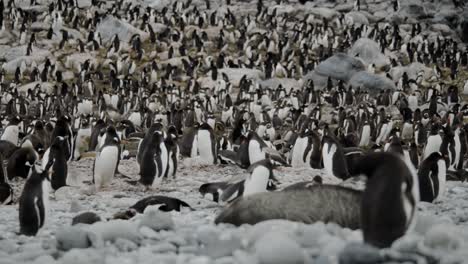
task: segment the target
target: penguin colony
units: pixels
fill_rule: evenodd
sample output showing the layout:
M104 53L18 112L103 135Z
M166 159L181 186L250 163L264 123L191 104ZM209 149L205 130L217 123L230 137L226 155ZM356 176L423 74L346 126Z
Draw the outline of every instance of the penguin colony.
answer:
M15 63L4 63L0 75L1 130L0 145L0 204L19 204L20 234L35 235L47 222L49 194L69 185L68 165L94 153L91 184L96 192L111 188L115 177L129 177L118 172L121 158L135 160L139 167L138 178L126 180L126 184L140 186L152 195L169 180L177 180L178 163L182 159L191 158L206 166L238 166L247 170L245 179L235 182L206 182L198 189L203 196L210 195L215 202L226 203L215 223L253 224L269 219L281 218L308 223L327 221L363 231L365 242L378 247L388 247L412 226L418 201L433 202L443 197L447 180L466 180L467 126L464 121L468 108L459 92L468 61L468 51L456 36L438 36L429 38L422 23L412 24L410 28L378 21L369 25L356 23L339 13L331 19L320 19L310 13L301 18L279 12L282 2L274 4L257 1L255 12L239 15L231 12L229 0L225 10L215 11L208 0L202 8L182 0L158 9L136 5L131 1L91 1L91 7L81 8L77 1L53 0L44 10L31 7L42 6L40 1L1 1L0 6L0 33L24 51ZM358 54L352 54L368 74L383 76L394 88L352 86L345 80L326 75L326 85L320 85L306 75L334 56L345 60L345 53L362 37L375 42L383 54L399 54L389 56L390 63L384 67L365 63ZM162 196L152 196L115 217L129 219L151 204L164 204L164 210L169 211L191 206L180 200ZM279 180L275 177L276 167L311 168L310 181L296 183L278 191ZM326 183L320 176L313 175L312 169L322 169L326 175L345 181L364 174L367 182L363 191ZM136 33L130 36L120 33L111 35L98 29L107 21L119 21ZM83 214L76 221L91 222L100 221L93 214ZM68 63L62 59L75 53L84 58ZM412 70L414 63L425 65L430 72ZM362 1L354 1L354 12L363 11ZM408 72L392 74L392 70L407 65ZM22 185L22 193L13 193L12 183ZM401 8L399 1L390 1L395 13ZM39 59L33 55L44 50L51 51ZM277 80L266 85L261 79ZM454 8L464 8L457 1Z

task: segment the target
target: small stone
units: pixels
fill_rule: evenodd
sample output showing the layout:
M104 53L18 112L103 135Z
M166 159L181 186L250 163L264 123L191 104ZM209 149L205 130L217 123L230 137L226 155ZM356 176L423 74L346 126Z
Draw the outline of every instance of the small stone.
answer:
M351 243L346 245L339 255L339 264L367 264L378 263L384 260L380 254L379 249L369 245L361 243Z
M68 210L72 213L76 213L79 212L83 210L83 208L77 200L72 200L70 207L70 210Z
M73 249L65 253L61 259L61 263L66 264L80 264L87 263L100 264L104 264L105 262L104 257L105 259L105 254L95 249Z
M292 239L287 235L278 231L267 233L259 239L256 242L254 246L255 251L261 263L266 264L281 264L285 263L292 264L298 264L305 263L305 255L298 243Z
M200 251L199 247L194 245L189 245L191 246L182 246L178 248L178 252L180 253L191 254L195 254Z
M70 250L74 248L87 248L92 246L90 236L94 235L78 227L72 226L71 227L67 227L59 229L56 234L57 245L57 249L66 251Z
M117 238L114 243L115 245L120 251L127 252L135 250L138 248L138 245L135 243L129 240L121 238Z
M96 213L90 212L85 212L75 216L72 220L72 225L81 224L89 224L87 225L93 224L97 222L101 221L101 219Z
M162 243L157 244L153 246L151 246L151 251L154 253L159 253L172 252L176 252L177 250L176 246L170 243L166 242L162 242Z
M161 211L155 207L149 208L151 207L147 207L141 220L139 225L148 227L154 230L154 231L167 230L173 230L174 228L174 223L172 218L171 213Z
M233 252L233 256L235 260L237 260L238 263L245 263L254 264L258 264L259 262L258 258L256 256L241 250L237 250Z
M440 224L435 226L429 230L424 238L424 244L428 247L434 250L443 252L447 255L447 252L455 251L461 248L464 243L462 239L459 235L460 231L457 227L453 226L449 226L444 224Z
M5 252L11 254L16 251L18 247L13 241L7 240L0 240L0 252Z

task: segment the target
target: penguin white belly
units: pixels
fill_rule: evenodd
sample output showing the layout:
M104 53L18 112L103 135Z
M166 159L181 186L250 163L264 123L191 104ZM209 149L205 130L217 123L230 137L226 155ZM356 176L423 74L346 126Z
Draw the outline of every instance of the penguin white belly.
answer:
M117 164L118 158L118 146L105 146L101 151L96 158L95 166L94 171L94 175L95 185L97 189L109 185L113 178Z
M45 169L49 160L50 150L50 148L48 148L43 155L41 163L41 167L43 171Z
M324 168L327 173L334 176L333 169L333 157L337 150L337 146L334 144L333 143L330 148L329 144L330 143L325 143L322 151ZM330 149L328 152L329 147Z
M427 140L427 142L426 146L424 150L424 159L428 157L431 153L436 152L438 152L442 143L442 139L440 135L431 135Z
M41 220L43 227L45 223L49 213L49 193L50 187L49 187L51 183L47 180L44 180L42 183L42 199L44 210L44 219Z
M376 140L376 143L379 144L381 144L379 143L385 140L385 135L387 128L388 125L386 124L384 124L381 129L379 134Z
M363 127L363 129L359 145L359 147L364 147L369 145L370 139L370 127L371 126L367 125Z
M91 136L91 132L92 134L91 128L85 128L87 129L82 129L78 130L75 140L75 146L74 157L77 158L81 156L81 152L82 153L88 150L89 145L86 144Z
M243 196L247 196L253 194L266 191L266 187L268 183L270 173L268 169L262 166L258 166L246 180L244 189Z
M308 138L306 137L302 138L297 138L292 151L291 164L291 166L296 167L306 167L307 163L303 159L304 153L307 147L307 144Z
M168 160L167 173L167 177L170 177L174 175L175 177L174 172L175 168L174 163L172 159L172 155L174 155L175 154L171 151L169 151L168 154Z
M160 145L161 155L160 153L161 162L162 166L160 174L161 177L165 175L168 165L168 152L166 147L163 141Z
M248 147L250 164L252 164L258 161L262 160L266 158L265 154L261 149L259 142L255 140L250 140Z
M142 122L140 113L134 112L128 117L128 120L132 122L135 126L141 126L141 124Z
M212 151L212 144L209 131L207 130L199 130L198 133L198 151L200 155L200 159L203 164L213 164L214 160L213 154Z
M440 200L444 195L445 194L446 176L446 164L444 160L440 160L437 162L438 170L438 183L439 181L438 187L439 185L438 195L436 198L436 200Z
M116 109L118 109L118 102L119 98L118 95L112 95L111 100L111 105Z
M456 165L457 167L459 163L461 156L460 158L461 150L461 144L459 134L458 130L457 132L456 130L454 139L455 143L455 156L449 169L452 170L456 170Z
M19 127L15 125L11 125L6 127L0 139L8 141L12 143L16 146L18 145L19 133Z
M408 228L411 224L413 218L414 208L410 201L406 195L406 190L407 186L406 183L402 183L402 188L401 186L402 192L402 199L403 207L405 214L406 221L406 225Z
M195 135L192 143L191 154L191 158L197 157L198 155L198 135Z

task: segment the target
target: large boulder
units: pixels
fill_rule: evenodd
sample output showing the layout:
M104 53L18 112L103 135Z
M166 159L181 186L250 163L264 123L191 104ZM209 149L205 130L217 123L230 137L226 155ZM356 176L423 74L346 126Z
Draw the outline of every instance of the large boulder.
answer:
M379 45L373 40L366 38L361 38L355 42L348 52L349 56L358 57L363 60L367 64L374 64L377 68L381 68L386 66L390 64L388 57L381 53Z
M349 86L350 85L355 88L359 87L370 92L377 92L382 90L386 90L388 89L393 90L396 88L394 83L389 79L383 76L375 74L370 73L365 71L362 71L357 73L353 76L349 82Z
M139 34L142 41L146 40L149 36L149 34L141 30L122 20L120 20L111 16L106 16L103 20L96 28L96 32L101 34L102 39L104 43L108 43L113 38L115 34L118 34L120 40L124 42L129 42L133 35Z
M360 60L343 53L338 53L333 56L322 62L316 67L315 72L320 75L327 77L329 76L334 79L341 80L347 82L351 79L352 76L358 72L365 70L366 68L363 62Z

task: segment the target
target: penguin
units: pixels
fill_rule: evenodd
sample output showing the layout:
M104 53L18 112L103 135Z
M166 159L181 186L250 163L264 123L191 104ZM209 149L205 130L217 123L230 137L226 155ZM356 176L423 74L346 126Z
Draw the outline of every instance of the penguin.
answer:
M93 126L89 144L89 151L95 151L98 145L99 140L100 132L106 128L106 123L101 119L100 119L96 121L96 122Z
M168 133L168 137L164 141L166 149L167 149L168 153L168 163L166 173L164 177L166 178L171 177L175 178L177 170L178 164L179 149L177 143L177 131L174 132L176 133Z
M203 123L198 130L197 136L198 144L197 146L201 161L204 164L217 164L217 144L213 130L208 123Z
M375 152L366 155L359 160L354 168L357 175L363 175L368 178L365 190L362 197L361 214L361 227L365 242L379 248L385 248L390 247L395 240L403 236L407 230L411 228L414 222L417 203L419 202L419 185L416 171L410 162L404 160L402 156L387 152Z
M423 159L426 159L430 154L434 152L438 152L440 149L443 141L442 137L439 133L439 128L440 128L439 124L435 123L433 123L429 135L427 138L427 142L424 149Z
M421 201L432 202L442 197L445 191L446 177L446 164L445 160L443 156L440 152L433 152L421 163L418 172L420 196Z
M140 165L142 161L143 152L147 146L151 146L152 139L155 132L158 132L163 133L161 132L163 128L163 127L161 123L153 123L146 132L145 135L142 140L141 139L138 146L137 157L137 163Z
M65 154L66 149L68 143L66 138L58 136L54 140L51 145L48 156L46 158L49 160L43 160L41 164L49 164L50 159L53 161L53 165L52 165L50 174L51 176L50 180L52 189L57 190L62 187L67 185L68 166Z
M27 236L35 236L44 225L47 218L49 207L49 198L48 196L49 192L48 188L49 184L49 168L53 165L53 160L50 160L50 163L45 166L45 170L42 170L41 165L38 163L31 164L31 174L25 182L19 201L19 211L20 233Z
M120 140L119 139L116 131L113 126L109 126L106 130L105 139L96 156L94 164L93 175L93 182L95 185L97 191L109 185L113 179L116 171L119 159Z
M65 150L65 156L68 162L69 161L70 161L72 157L73 146L74 144L73 138L73 134L70 123L71 121L69 117L67 116L63 116L63 115L58 118L52 134L51 139L54 139L59 136L63 137L67 139L67 147Z
M160 160L161 152L160 147L164 140L161 132L156 130L151 135L150 139L148 135L144 137L147 139L146 144L140 147L141 152L140 161L140 177L139 182L145 186L155 188L159 185L162 180L160 169L163 166L159 163L162 161Z
M21 122L21 118L18 116L13 116L10 121L8 125L9 126L6 126L0 138L1 140L5 140L10 142L14 144L15 146L18 145L19 135L20 131L19 124Z
M0 204L3 205L9 205L13 203L13 190L9 184L8 182L7 173L4 161L3 155L1 153L0 155Z
M74 147L73 158L78 161L81 157L82 153L83 153L89 150L89 143L88 143L92 135L92 130L88 118L82 118L80 122L81 123L74 140L75 142Z
M7 174L9 181L16 177L27 178L30 172L31 166L39 159L39 155L37 153L34 149L29 147L20 148L15 151L8 159L7 168Z
M295 142L291 152L291 166L296 167L308 167L309 165L310 156L312 153L312 140L310 136L309 137L308 129L305 129L302 134L298 136Z
M138 213L142 214L148 206L159 205L158 210L165 212L176 211L180 212L182 207L186 207L193 211L195 210L186 202L179 199L165 196L157 195L145 197L124 211L114 214L113 219L122 219L127 220L132 218L138 214Z
M329 135L325 135L323 139L322 154L323 165L325 170L327 173L343 180L345 180L350 177L345 157L343 148L339 142L335 139Z
M248 152L249 164L253 164L257 162L266 158L266 154L263 148L267 148L267 146L265 143L259 136L256 132L252 131L251 130L248 134L247 138L248 142Z
M248 171L249 175L246 178L244 182L244 187L243 196L247 196L256 193L262 192L266 192L267 190L268 183L270 179L274 179L273 170L273 166L269 159L264 159L253 164L249 167Z

